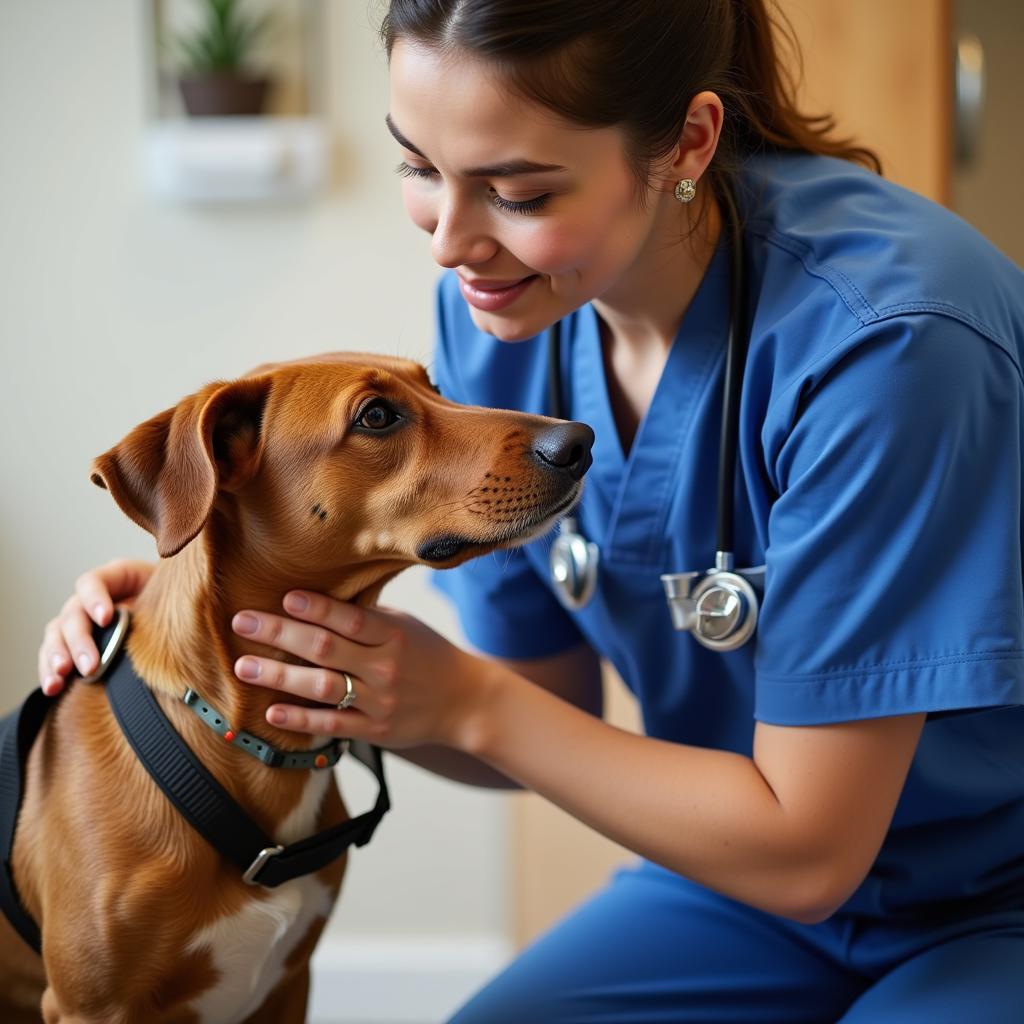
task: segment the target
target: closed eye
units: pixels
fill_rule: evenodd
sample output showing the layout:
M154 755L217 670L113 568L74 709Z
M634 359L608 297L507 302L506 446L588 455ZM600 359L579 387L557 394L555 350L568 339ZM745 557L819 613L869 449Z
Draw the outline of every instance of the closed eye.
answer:
M399 176L409 178L424 178L428 179L436 176L438 172L432 168L427 168L415 167L402 161L396 166L395 171Z
M551 198L551 194L545 194L523 201L515 201L507 199L499 194L493 187L489 187L490 198L493 205L504 212L516 214L530 214L538 212L544 207ZM397 165L395 170L401 177L431 180L438 176L436 169L431 168L415 167L403 161Z

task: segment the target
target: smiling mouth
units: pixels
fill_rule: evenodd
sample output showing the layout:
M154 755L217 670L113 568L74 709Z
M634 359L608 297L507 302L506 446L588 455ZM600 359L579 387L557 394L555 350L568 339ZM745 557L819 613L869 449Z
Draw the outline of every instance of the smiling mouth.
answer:
M576 486L571 493L554 506L546 510L532 521L520 525L512 534L502 537L484 540L474 539L459 535L447 535L435 538L422 545L417 551L417 555L422 561L435 563L446 562L469 549L492 547L496 544L505 544L511 541L524 541L537 532L539 527L549 528L552 520L575 503L582 488Z
M485 312L497 312L509 306L528 290L533 283L539 279L539 275L533 274L513 282L487 286L486 283L474 284L459 276L459 286L464 299L472 306Z

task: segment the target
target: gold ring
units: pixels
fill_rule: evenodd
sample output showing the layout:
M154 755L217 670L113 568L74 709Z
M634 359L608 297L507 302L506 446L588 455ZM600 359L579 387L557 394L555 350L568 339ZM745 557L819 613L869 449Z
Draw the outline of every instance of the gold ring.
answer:
M344 710L352 706L356 700L356 694L352 677L348 672L343 672L346 685L346 690L345 694L337 704L338 710Z

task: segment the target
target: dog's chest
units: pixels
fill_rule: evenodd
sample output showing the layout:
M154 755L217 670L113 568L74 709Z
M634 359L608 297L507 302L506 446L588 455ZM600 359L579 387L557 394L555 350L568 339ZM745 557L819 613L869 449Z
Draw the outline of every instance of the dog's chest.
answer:
M329 914L333 901L332 890L315 876L305 876L263 892L237 912L219 918L195 934L188 945L188 950L208 950L219 981L191 1004L203 1024L231 1024L242 1021L260 1007L284 975L285 962L316 920ZM329 772L311 774L301 802L276 831L276 840L286 844L311 834L329 779Z

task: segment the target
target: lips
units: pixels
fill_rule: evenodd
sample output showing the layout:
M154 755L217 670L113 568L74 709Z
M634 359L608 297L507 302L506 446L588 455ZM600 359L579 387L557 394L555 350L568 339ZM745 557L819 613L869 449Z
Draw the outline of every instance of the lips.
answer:
M518 299L539 277L535 274L514 281L502 280L475 279L470 282L459 275L459 286L465 300L474 307L483 311L493 312L504 308Z

